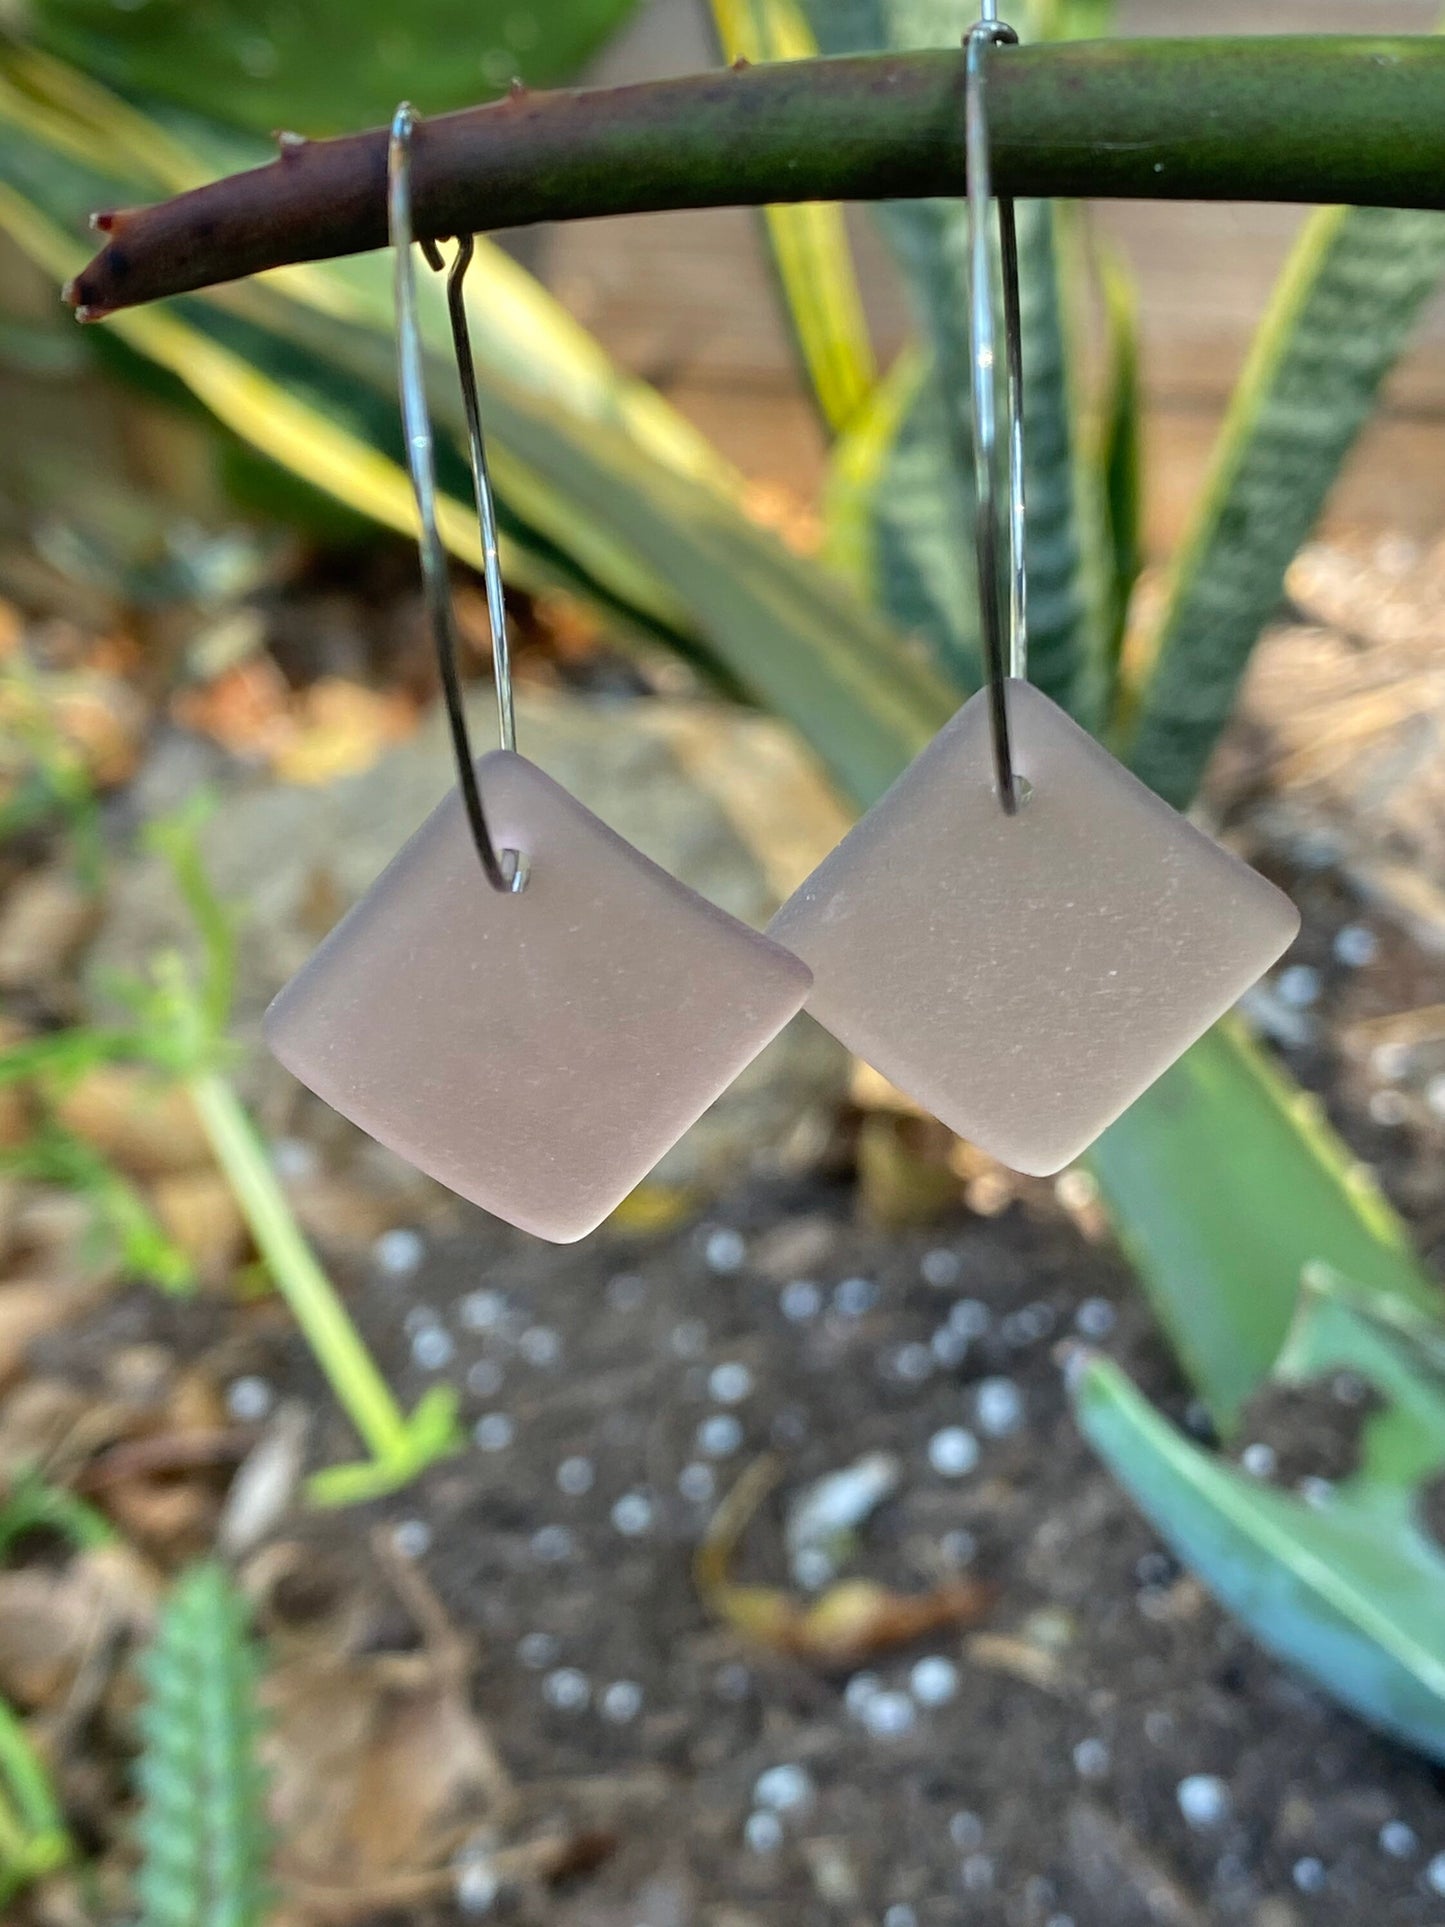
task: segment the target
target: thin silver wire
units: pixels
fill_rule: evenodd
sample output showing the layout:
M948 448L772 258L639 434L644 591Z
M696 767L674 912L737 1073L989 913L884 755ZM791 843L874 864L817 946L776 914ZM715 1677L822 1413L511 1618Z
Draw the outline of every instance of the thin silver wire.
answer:
M407 460L418 516L418 544L425 599L437 653L447 717L468 826L487 880L497 890L511 894L525 887L525 861L513 850L498 850L489 828L477 780L460 682L458 637L445 549L438 526L434 437L427 402L414 261L410 163L416 117L409 103L401 104L393 118L388 149L388 231L393 251L399 393ZM462 295L462 280L471 258L470 238L461 242L448 282L448 305L467 421L474 490L481 538L495 678L503 747L516 747L510 659L494 509ZM423 244L429 263L440 268L441 259L434 246Z
M467 235L457 237L457 251L447 279L447 302L468 433L468 443L483 560L483 570L493 654L494 677L502 748L515 751L516 731L509 643L494 498L481 419L476 377L465 304L464 281L474 255L474 237Z
M982 627L997 789L1003 810L1016 813L1024 793L1014 772L1005 680L1027 677L1027 655L1021 329L1016 228L1012 198L999 196L996 201L1003 300L1006 376L1008 503L1007 507L1008 599L1006 619L1001 592L996 371L997 354L993 288L993 243L988 211L993 200L985 80L987 55L995 46L1016 44L1017 34L998 18L996 0L983 0L982 17L965 37L965 131L969 232L968 271L976 496L975 536Z

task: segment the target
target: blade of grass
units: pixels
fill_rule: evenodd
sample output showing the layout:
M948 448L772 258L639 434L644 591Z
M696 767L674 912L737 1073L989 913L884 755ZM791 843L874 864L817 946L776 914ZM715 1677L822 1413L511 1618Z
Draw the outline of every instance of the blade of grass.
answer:
M0 1698L0 1896L8 1896L68 1863L73 1854L73 1846L51 1784L20 1719L4 1700Z
M218 1162L232 1188L260 1252L338 1400L373 1459L375 1475L384 1483L367 1488L374 1491L405 1482L441 1450L456 1450L461 1442L455 1426L455 1392L437 1387L409 1418L404 1414L302 1234L281 1191L262 1142L228 1080L216 1072L202 1072L185 1081ZM448 1423L439 1425L439 1408L444 1402ZM333 1475L328 1486L333 1499L339 1486ZM324 1478L315 1489L329 1491Z
M312 1480L312 1496L322 1503L345 1503L394 1489L431 1462L460 1448L454 1388L434 1387L408 1417L402 1410L305 1238L280 1186L264 1145L223 1068L231 1053L225 1034L230 1007L218 1004L218 992L233 982L235 937L232 919L212 889L199 857L198 831L205 812L192 805L151 830L151 842L168 864L201 935L209 966L200 987L180 956L167 952L152 964L152 984L132 991L146 1018L145 1033L162 1037L215 1157L238 1203L265 1266L300 1327L314 1358L370 1455L362 1465L331 1468Z

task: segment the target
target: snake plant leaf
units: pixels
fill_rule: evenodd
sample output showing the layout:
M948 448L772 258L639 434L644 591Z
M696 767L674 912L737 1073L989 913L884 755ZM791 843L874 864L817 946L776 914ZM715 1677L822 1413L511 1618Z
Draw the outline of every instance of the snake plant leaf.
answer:
M824 496L827 558L906 633L922 638L962 694L975 687L979 673L976 577L971 534L974 501L971 481L936 429L948 405L931 354L911 344L900 351L890 370L833 444Z
M966 205L960 200L935 198L883 204L876 215L900 263L933 370L898 425L894 459L881 469L876 492L879 572L870 585L878 605L904 627L921 623L941 668L961 690L976 686L979 676L976 579L972 555L973 491ZM1028 535L1030 677L1055 699L1073 707L1090 614L1081 555L1079 485L1070 397L1074 344L1064 318L1053 211L1043 203L1018 204L1027 487L1030 505ZM967 19L945 0L815 0L809 15L827 52L956 45Z
M382 455L369 441L228 350L172 310L138 309L111 323L115 335L147 363L176 375L222 426L311 485L372 520L399 533L410 533L414 523L410 486L401 464ZM3 179L6 153L0 136L0 228L33 259L60 277L81 260L84 250ZM438 513L449 548L478 568L482 553L470 509L459 499L444 496ZM523 587L541 589L552 585L546 572L533 567L526 551L503 541L509 577Z
M1312 217L1272 304L1221 436L1212 479L1177 567L1152 672L1138 700L1129 760L1144 780L1181 807L1190 799L1230 707L1250 650L1279 595L1283 577L1421 304L1445 267L1445 215L1333 209ZM1225 1024L1201 1041L1103 1136L1088 1159L1152 1303L1190 1379L1226 1431L1266 1373L1290 1322L1302 1271L1322 1261L1428 1309L1440 1296L1413 1257L1403 1228L1368 1177L1333 1136L1314 1102L1278 1074L1235 1026ZM1128 539L1133 456L1110 463L1116 542ZM1121 584L1130 566L1127 551L1117 565Z
M1250 652L1280 600L1286 568L1310 530L1417 317L1445 270L1445 214L1435 211L1334 208L1312 215L1282 274L1234 397L1212 459L1210 477L1179 555L1151 652L1152 668L1134 699L1127 758L1141 779L1180 808L1192 798L1230 710Z
M1109 720L1117 691L1118 671L1124 643L1131 598L1143 566L1141 445L1142 425L1137 287L1123 260L1113 250L1098 249L1096 257L1105 315L1107 378L1094 466L1101 482L1107 529L1106 605L1101 625L1103 702L1101 720Z
M1408 1234L1364 1168L1352 1161L1321 1115L1317 1101L1277 1072L1236 1021L1225 1021L1196 1044L1100 1138L1086 1159L1147 1295L1190 1380L1226 1434L1271 1367L1290 1326L1303 1273L1313 1263L1327 1263L1428 1313L1439 1307L1442 1296L1412 1255Z
M620 380L610 389L599 351L577 356L573 323L550 332L540 369L528 374L519 333L494 320L479 332L479 376L499 497L534 556L560 555L614 598L712 660L734 681L810 733L843 786L864 802L879 794L952 710L953 695L919 652L863 607L831 571L788 550L744 514L722 465L701 453L659 400L649 404ZM296 270L177 304L115 317L108 324L139 352L161 363L240 433L317 484L393 526L409 526L396 418L388 263L380 256L329 269ZM83 209L108 196L90 157L104 130L49 88L42 97L18 84L0 87L0 171L6 226L57 276L69 269L79 248L67 234ZM461 418L454 388L438 368L433 412L460 446ZM439 355L447 338L439 289L428 284L424 326ZM474 540L459 502L443 530L464 555ZM528 293L527 322L546 314L547 296ZM457 453L450 472L458 489L465 473ZM515 350L519 365L497 366Z
M863 606L831 570L793 553L747 518L735 501L707 481L660 462L622 431L604 423L582 424L494 369L488 372L484 403L498 491L518 497L507 463L516 462L567 507L578 533L556 527L557 540L613 543L666 588L694 622L703 652L743 689L805 732L843 788L865 804L879 795L950 714L955 699L922 654ZM323 360L391 397L390 337L374 329L349 327L297 303L285 322L288 341L308 349L318 370ZM463 425L457 397L438 380L434 385L434 417L460 437Z
M552 85L571 76L630 12L633 0L417 0L403 12L374 0L308 0L305 6L277 6L266 0L211 0L199 14L192 0L147 0L147 4L117 6L113 0L27 0L24 29L44 47L125 91L177 104L264 136L279 126L317 135L385 121L401 98L413 98L425 112L441 112L505 89L514 75L533 85Z
M1103 646L1097 636L1089 634L1091 611L1082 550L1081 528L1097 516L1097 505L1084 499L1087 474L1076 451L1074 393L1079 378L1070 365L1074 353L1062 273L1064 239L1060 230L1069 210L1033 200L1017 205L1024 395L1025 484L1028 502L1025 553L1028 575L1028 665L1030 679L1067 708L1078 711L1086 661Z
M826 430L840 432L866 400L878 376L842 207L833 202L765 207L761 216L777 283L797 352ZM711 0L713 22L724 58L752 62L805 59L817 55L818 45L798 0Z
M922 384L931 377L930 358L916 343L906 343L835 440L824 486L825 559L865 597L869 597L882 569L879 540L880 484ZM910 631L915 625L905 620L900 625Z
M1295 1387L1344 1368L1366 1380L1381 1403L1364 1422L1359 1465L1346 1479L1305 1499L1266 1486L1200 1448L1167 1423L1112 1362L1090 1357L1071 1373L1075 1412L1083 1432L1166 1542L1267 1649L1309 1674L1321 1688L1375 1725L1445 1762L1445 1550L1422 1528L1417 1507L1423 1488L1445 1469L1445 1383L1438 1356L1445 1334L1430 1326L1433 1351L1416 1343L1410 1314L1381 1316L1381 1300L1316 1267L1305 1283L1298 1316L1274 1373L1275 1382Z
M659 459L739 493L743 480L700 433L645 381L620 371L596 341L540 283L499 247L479 235L466 285L471 336L479 359L507 367L519 381L587 417L619 424ZM133 106L94 79L31 45L0 45L0 122L100 176L120 175L141 195L180 193L217 176L257 165L268 156L251 138L191 115L169 113L164 121ZM378 328L390 328L393 296L385 256L366 256L276 270L264 282L343 319L365 319ZM442 307L433 290L429 306L434 317ZM64 199L50 209L61 216L71 203Z
M250 361L215 338L214 310L248 291L231 290L210 300L128 311L99 332L72 337L106 365L115 365L114 342L134 351L120 362L129 374L157 368L175 377L173 385L146 384L167 397L186 391L237 439L221 451L250 447L278 466L255 470L264 486L248 490L259 506L290 515L326 497L401 534L412 532L414 513L391 408L365 408L317 368L309 385L285 359L284 346L273 341ZM94 82L32 48L0 47L0 221L17 245L58 282L79 265L85 250L74 238L87 208L124 192L180 191L211 172L194 148L192 123L184 142ZM627 626L654 629L675 642L690 625L686 610L652 577L601 538L557 547L539 531L526 529L503 503L503 559L510 581L533 592L563 587L597 599ZM532 378L543 391L555 383L585 415L623 419L644 443L693 472L709 472L709 450L656 396L653 410L637 384L607 384L600 350L582 353L560 311L539 288L516 322L530 327ZM481 548L472 511L462 498L444 497L439 507L443 532L455 554L478 566ZM495 249L479 250L478 297L518 295L513 270L530 289L536 285ZM335 286L298 268L286 275L330 312L345 313L354 297L342 275ZM207 130L206 144L232 166L255 160L255 150ZM319 494L312 498L264 479L284 471ZM547 521L566 526L567 514L534 485ZM454 460L450 478L465 492L465 468ZM493 313L491 338L511 339ZM577 548L589 548L591 573L580 566ZM319 398L330 387L330 408Z

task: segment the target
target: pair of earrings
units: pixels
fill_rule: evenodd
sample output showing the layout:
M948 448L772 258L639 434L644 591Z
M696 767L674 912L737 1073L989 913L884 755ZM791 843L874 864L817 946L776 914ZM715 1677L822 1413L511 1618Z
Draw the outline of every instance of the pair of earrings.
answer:
M535 1235L567 1243L592 1231L803 1005L849 1047L955 1129L1019 1170L1047 1175L1072 1160L1279 956L1299 927L1289 899L1163 804L1026 680L1018 289L1012 203L1000 197L1009 465L1007 617L1000 579L991 195L983 81L988 50L1015 38L990 5L966 39L966 113L978 562L987 682L758 935L665 874L517 753L496 529L461 287L472 245L461 240L447 283L481 532L503 747L473 764L464 717L425 397L412 250L409 107L397 110L389 149L388 216L395 261L401 410L419 519L422 570L460 782L270 1006L265 1033L275 1055L302 1081L373 1136L463 1196Z

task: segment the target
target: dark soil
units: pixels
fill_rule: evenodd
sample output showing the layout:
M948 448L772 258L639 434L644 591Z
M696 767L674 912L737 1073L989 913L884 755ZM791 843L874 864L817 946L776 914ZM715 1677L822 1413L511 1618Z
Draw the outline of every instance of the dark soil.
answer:
M434 1471L420 1488L372 1512L399 1529L460 1625L479 1634L478 1708L522 1787L564 1820L614 1832L618 1846L602 1866L553 1894L545 1919L596 1927L882 1922L1127 1927L1148 1923L1445 1922L1422 1871L1445 1841L1440 1778L1267 1659L1170 1560L1078 1437L1063 1397L1059 1352L1080 1327L1115 1351L1163 1406L1187 1422L1188 1404L1123 1268L1048 1201L901 1237L856 1228L843 1191L757 1186L703 1222L656 1241L599 1238L573 1250L547 1250L479 1216L467 1234L419 1251L416 1270L359 1280L359 1320L407 1399L436 1379L414 1361L419 1332L445 1330L456 1343L445 1373L489 1388L466 1396L469 1422L505 1414L513 1436ZM912 1591L962 1570L994 1582L998 1601L981 1633L936 1636L868 1663L883 1692L904 1691L920 1658L951 1658L958 1692L893 1734L869 1729L857 1681L748 1651L704 1611L690 1577L691 1556L712 1509L694 1466L709 1465L720 1493L755 1454L780 1454L786 1491L877 1449L898 1456L902 1483L865 1530L852 1569ZM745 1577L786 1584L778 1511L764 1510L747 1539ZM989 1438L977 1424L979 1382L1003 1377L1019 1392L1023 1420L1012 1435ZM759 1775L781 1765L803 1769L805 1798L750 1828ZM929 1440L962 1423L980 1438L977 1469L953 1479L930 1466ZM1186 1824L1177 1789L1192 1775L1219 1775L1228 1801L1213 1825ZM298 1345L266 1339L250 1360L284 1388L312 1390ZM983 1330L952 1366L922 1352L962 1300ZM155 1329L154 1299L130 1299L88 1336L105 1345ZM805 1320L783 1314L782 1290L797 1277L816 1283L824 1308ZM722 1413L738 1420L734 1449L709 1456L698 1429ZM355 1512L317 1527L318 1550L366 1523ZM350 1455L338 1425L322 1455ZM452 1919L444 1909L394 1919Z
M1366 1425L1384 1403L1372 1387L1352 1373L1338 1373L1301 1386L1268 1386L1251 1399L1241 1419L1241 1436L1248 1442L1266 1445L1272 1455L1269 1477L1276 1483L1291 1487L1308 1478L1340 1483L1358 1469Z
M754 1183L698 1221L648 1239L605 1232L575 1248L547 1248L469 1210L446 1237L390 1233L350 1292L358 1322L406 1404L441 1376L463 1387L471 1447L387 1504L304 1521L318 1582L380 1522L417 1561L478 1653L473 1702L536 1818L612 1837L613 1851L539 1902L500 1898L497 1913L569 1927L1197 1927L1210 1921L1264 1927L1442 1927L1445 1780L1419 1757L1381 1738L1261 1651L1169 1557L1079 1437L1064 1397L1061 1357L1081 1337L1110 1349L1173 1418L1207 1434L1123 1264L1040 1184L995 1219L959 1215L924 1232L860 1228L850 1185ZM968 1575L997 1588L987 1622L886 1652L841 1675L748 1648L708 1612L695 1586L691 1560L717 1502L760 1453L777 1455L782 1485L748 1530L738 1576L787 1586L782 1509L807 1482L875 1451L895 1456L901 1477L841 1570L911 1594ZM1369 1157L1429 1248L1441 1238L1438 1154L1429 1131L1383 1126L1368 1114L1369 1074L1330 1046L1349 1022L1440 998L1440 970L1386 932L1372 968L1349 971L1333 958L1331 933L1357 911L1329 878L1285 877L1308 914L1299 956L1320 972L1319 1040L1290 1053L1357 1151ZM263 1307L240 1334L219 1309L133 1292L35 1360L75 1375L128 1343L159 1340L255 1375L323 1415L314 1456L335 1463L355 1449L291 1326ZM1367 1403L1315 1388L1258 1405L1240 1442L1268 1440L1282 1480L1348 1471ZM930 1462L930 1441L960 1425L979 1441L977 1466L951 1477ZM1017 1392L1018 1428L992 1437L979 1415L985 1380ZM908 1693L919 1661L951 1661L957 1690L936 1705ZM429 1905L377 1918L446 1924L458 1911Z
M1445 1777L1374 1733L1261 1651L1170 1558L1080 1438L1064 1398L1062 1358L1081 1338L1112 1351L1168 1414L1208 1436L1125 1268L1042 1184L992 1219L958 1215L924 1232L861 1228L851 1185L815 1179L788 1185L756 1180L698 1221L648 1239L605 1232L575 1248L547 1248L468 1210L446 1236L391 1232L349 1286L356 1319L406 1405L441 1378L463 1387L470 1447L391 1502L295 1523L315 1561L288 1581L299 1614L381 1525L424 1572L476 1653L473 1701L533 1818L612 1846L544 1898L501 1895L494 1915L564 1927L1013 1927L1445 1927ZM875 1452L895 1458L900 1478L839 1570L912 1595L966 1576L995 1589L988 1618L832 1672L748 1647L707 1609L693 1580L693 1556L718 1502L761 1453L776 1455L782 1482L747 1532L738 1577L756 1585L788 1585L783 1509L812 1480ZM1275 868L1307 919L1294 954L1318 980L1289 1062L1410 1220L1428 1262L1445 1257L1439 1130L1422 1096L1436 1059L1382 1107L1378 1064L1340 1039L1390 1014L1445 1001L1445 968L1379 921L1368 969L1340 960L1337 935L1365 914L1336 873ZM120 1347L158 1342L305 1401L317 1416L316 1463L353 1459L356 1449L296 1332L273 1305L246 1313L134 1291L35 1351L36 1368L94 1380ZM1278 1479L1337 1478L1350 1469L1366 1405L1329 1388L1260 1403L1238 1445L1269 1443ZM977 1464L941 1471L939 1434L961 1426L978 1442ZM375 1919L447 1927L461 1908L427 1904ZM1445 1483L1427 1500L1430 1525L1445 1523ZM988 1426L1013 1393L1018 1425Z

